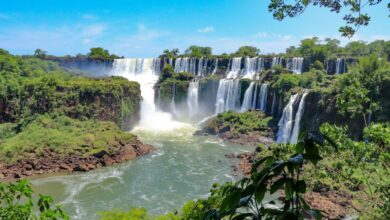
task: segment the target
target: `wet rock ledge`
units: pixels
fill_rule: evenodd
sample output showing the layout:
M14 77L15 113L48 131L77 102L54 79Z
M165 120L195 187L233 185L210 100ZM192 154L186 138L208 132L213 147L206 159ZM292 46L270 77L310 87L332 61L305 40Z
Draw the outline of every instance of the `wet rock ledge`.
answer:
M62 155L50 149L45 150L42 155L35 152L30 153L26 153L26 159L21 159L16 162L17 163L7 164L0 162L0 179L15 179L39 175L45 174L60 173L83 172L89 171L98 168L117 164L134 159L139 156L147 154L151 152L155 149L152 145L145 144L138 140L136 140L131 143L125 143L119 142L114 146L110 146L108 151L104 150L91 155L75 155L77 154Z

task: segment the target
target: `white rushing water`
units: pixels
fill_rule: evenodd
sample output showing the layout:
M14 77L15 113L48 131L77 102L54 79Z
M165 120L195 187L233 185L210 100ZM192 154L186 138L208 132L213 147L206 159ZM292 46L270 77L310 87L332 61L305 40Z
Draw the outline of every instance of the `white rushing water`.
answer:
M241 62L242 58L240 57L235 57L237 58L233 58L232 61L230 71L228 73L226 77L228 79L234 79L238 77L240 75L241 71Z
M289 143L290 140L293 123L293 117L294 105L299 95L297 94L291 96L289 101L285 108L284 108L282 116L279 121L278 125L277 140L278 143Z
M301 74L303 69L303 64L304 58L300 57L296 57L292 58L289 58L287 61L286 68L295 74Z
M345 63L344 59L338 58L336 60L335 70L335 74L340 74L345 72L346 66L345 68Z
M278 57L273 57L271 65L271 68L279 65L282 65L282 58Z
M197 115L199 110L199 96L199 81L197 80L195 80L189 83L189 87L187 95L187 103L189 115L191 117Z
M299 106L294 116L294 109L298 99L300 96L297 94L291 96L289 102L283 110L283 114L278 124L277 141L279 143L287 143L296 144L298 139L299 134L301 125L301 120L304 113L305 103L305 98L308 94L306 91L301 97L299 101Z
M290 142L291 144L295 144L297 143L300 130L301 124L301 119L304 112L305 106L305 99L308 93L306 91L302 96L300 101L298 109L296 114L295 119L293 130L291 135Z
M248 111L248 110L253 108L253 98L254 88L256 87L254 82L251 82L249 86L246 90L244 95L244 99L242 104L241 109L240 111L243 112Z
M143 99L141 105L141 118L139 124L135 129L143 129L153 131L155 132L160 131L169 131L173 129L180 128L187 125L180 122L174 121L169 113L162 112L157 109L154 101L155 93L154 86L158 79L158 73L155 72L154 63L154 59L115 59L113 65L113 70L112 75L117 75L122 76L126 78L131 81L135 81L139 83L141 87L141 94Z
M259 105L259 109L264 112L266 111L266 106L268 94L268 84L261 84L260 91Z
M217 93L216 104L216 114L231 110L236 110L239 108L240 90L239 80L237 79L222 79L219 81L219 85Z

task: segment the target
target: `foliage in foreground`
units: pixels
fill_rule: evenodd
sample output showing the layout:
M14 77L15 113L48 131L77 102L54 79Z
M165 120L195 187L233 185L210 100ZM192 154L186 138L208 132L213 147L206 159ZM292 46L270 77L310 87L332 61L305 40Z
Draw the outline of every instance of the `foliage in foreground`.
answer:
M18 219L23 220L55 220L64 219L66 220L70 218L59 206L53 207L52 204L53 200L52 197L44 195L39 195L39 198L37 202L32 198L33 191L30 182L29 184L26 180L22 180L15 183L3 184L5 183L0 183L0 219L5 220L14 220Z
M117 125L112 122L102 121L86 120L82 121L74 119L61 115L50 115L46 114L35 118L27 118L23 123L19 124L8 123L0 124L0 160L6 163L13 163L19 159L28 158L25 154L33 152L38 157L49 149L61 155L67 155L71 154L88 156L103 150L110 153L110 147L118 145L120 142L125 143L131 143L135 140L135 136L129 133L121 131Z

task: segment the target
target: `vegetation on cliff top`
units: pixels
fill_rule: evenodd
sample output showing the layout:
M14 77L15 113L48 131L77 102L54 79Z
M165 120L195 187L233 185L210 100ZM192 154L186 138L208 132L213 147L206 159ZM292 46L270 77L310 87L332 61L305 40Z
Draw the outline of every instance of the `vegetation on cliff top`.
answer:
M192 74L187 72L175 73L173 68L171 65L167 64L164 68L160 74L159 80L156 85L155 85L159 92L160 98L160 100L165 101L169 101L171 100L174 95L175 97L175 101L179 102L185 100L187 95L187 91L189 86L189 82L194 78Z
M113 121L120 125L122 119L133 115L137 113L141 98L139 84L135 82L130 82L123 78L119 77L102 78L98 79L72 75L63 71L56 63L33 58L22 58L17 56L13 56L1 49L0 54L0 122L13 122L18 121L28 116L50 112L60 112L74 118L94 118Z
M88 156L103 151L110 153L113 146L118 146L122 143L130 144L135 142L136 137L130 133L121 131L113 122L88 120L76 120L63 115L51 115L45 114L32 119L28 118L21 124L8 123L0 124L0 161L7 163L14 163L20 159L27 159L31 156L38 159L44 155L45 151L51 151L64 156L71 155Z
M231 132L241 134L252 132L259 132L265 136L269 136L272 132L269 128L269 123L272 117L266 117L264 113L260 111L251 111L239 113L231 111L226 112L219 114L211 120L207 127L212 130L214 134L222 133L227 132Z

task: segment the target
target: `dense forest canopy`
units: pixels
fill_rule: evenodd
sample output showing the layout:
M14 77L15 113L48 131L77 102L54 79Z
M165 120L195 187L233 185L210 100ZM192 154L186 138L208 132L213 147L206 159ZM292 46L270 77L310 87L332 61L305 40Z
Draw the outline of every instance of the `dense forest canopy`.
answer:
M390 56L390 41L380 40L376 40L371 42L359 41L354 41L349 43L344 46L340 46L340 40L336 39L328 38L321 40L317 37L302 39L298 46L291 46L287 48L285 53L277 54L273 56L299 57L303 57L314 61L318 60L323 62L325 59L340 58L357 58L370 55L374 55L385 58ZM220 58L243 57L268 56L273 54L261 54L261 50L253 46L245 46L241 47L236 51L230 54L219 54L221 55L212 54L212 49L209 47L191 46L181 55L178 49L164 50L162 55L160 57L172 58L181 57L193 57L198 58L202 57L207 58Z

